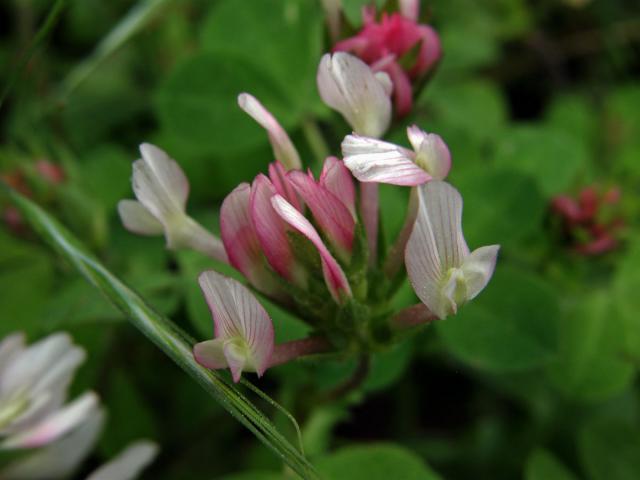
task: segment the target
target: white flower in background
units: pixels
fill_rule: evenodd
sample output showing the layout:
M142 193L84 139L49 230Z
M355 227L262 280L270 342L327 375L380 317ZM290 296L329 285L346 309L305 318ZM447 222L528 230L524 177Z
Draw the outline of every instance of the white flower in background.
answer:
M162 150L153 145L145 143L140 146L142 158L134 161L132 183L136 200L121 200L117 207L124 226L132 232L143 235L164 235L169 249L190 248L216 259L226 262L227 258L221 241L186 214L186 206L189 190L188 180L179 165Z
M72 344L70 337L65 334L54 334L26 348L23 334L12 334L0 343L0 439L0 449L36 448L45 445L68 433L84 421L91 411L98 406L98 398L93 392L86 393L70 403L65 405L67 390L75 371L85 358L84 350Z
M405 251L405 263L410 280L414 290L422 302L436 315L441 319L456 313L458 307L477 296L487 284L493 273L496 263L499 245L484 246L470 252L462 233L461 223L463 202L459 192L446 182L432 181L417 188L419 195L419 211Z
M390 125L392 109L390 95L392 91L392 85L389 76L383 72L374 73L368 65L355 56L342 52L332 54L325 54L322 58L318 68L317 77L317 84L321 98L327 105L341 113L357 134L378 138L382 136Z
M22 333L8 335L0 344L0 451L29 450L27 454L19 457L0 470L0 480L54 480L66 478L75 471L93 449L104 425L105 414L95 393L87 392L65 406L67 390L77 368L85 358L84 350L73 344L70 337L63 333L53 334L27 347ZM128 448L115 459L94 472L87 480L130 480L136 477L141 470L152 461L157 452L157 447L149 441L139 441Z

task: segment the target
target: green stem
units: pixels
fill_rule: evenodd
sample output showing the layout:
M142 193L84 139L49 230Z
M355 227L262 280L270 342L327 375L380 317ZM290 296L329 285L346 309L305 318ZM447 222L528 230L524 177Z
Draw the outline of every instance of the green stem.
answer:
M316 121L312 117L307 117L302 122L302 130L309 146L319 164L323 164L324 160L332 153Z

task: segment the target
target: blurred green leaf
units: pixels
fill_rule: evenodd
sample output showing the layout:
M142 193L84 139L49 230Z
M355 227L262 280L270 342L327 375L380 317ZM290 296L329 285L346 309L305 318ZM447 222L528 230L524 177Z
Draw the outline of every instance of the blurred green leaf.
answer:
M537 276L501 264L499 258L497 269L486 290L470 303L462 308L458 314L436 324L438 332L451 352L473 367L498 372L516 371L529 369L546 364L554 358L557 346L557 326L559 319L559 311L557 297L553 289Z
M509 167L528 174L534 178L543 193L548 197L568 191L588 160L589 154L582 141L564 132L548 127L532 125L518 125L507 130L499 138L495 153L495 161L498 166Z
M48 254L37 247L23 241L19 241L0 231L0 304L2 308L0 327L0 337L15 330L20 330L30 333L46 331L47 327L44 317L46 304L54 286L54 267Z
M635 244L623 259L613 281L613 296L614 300L611 307L617 311L624 325L620 338L622 345L621 349L627 354L640 361L640 295L637 294L640 292L640 246Z
M471 248L492 244L515 245L525 236L541 228L546 203L535 183L531 178L512 169L488 169L484 166L466 171L463 176L458 178L455 184L464 198L463 229L467 241Z
M622 354L625 332L607 292L587 294L581 301L559 324L559 358L549 366L549 373L556 387L567 395L579 400L588 401L601 401L624 390L630 383L633 377L633 369L631 363L625 360Z
M311 109L320 102L316 89L316 70L322 51L322 39L323 25L319 2L304 0L294 0L239 2L232 0L221 0L211 10L201 30L203 50L237 58L247 62L274 81L287 99L287 105L290 110L299 112ZM272 98L259 96L259 91L242 89L253 94L268 105Z
M537 449L528 458L525 470L525 480L576 480L577 478L549 452L543 449Z
M580 456L588 477L591 480L637 480L640 476L640 430L632 425L611 419L600 419L587 424L580 435L578 444Z
M283 475L278 473L273 472L257 471L249 471L225 476L218 479L220 480L283 480Z
M401 447L390 444L373 444L365 446L354 446L346 447L318 461L318 469L323 479L328 480L387 480L391 479L414 480L437 480L441 478L423 462L423 460L411 452Z

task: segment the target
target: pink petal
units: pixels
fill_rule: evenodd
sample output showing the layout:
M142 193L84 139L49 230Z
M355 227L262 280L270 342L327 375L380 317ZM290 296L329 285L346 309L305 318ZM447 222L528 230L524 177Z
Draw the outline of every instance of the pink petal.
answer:
M275 158L289 169L300 169L302 166L298 153L286 132L271 113L254 97L247 93L243 93L238 96L238 105L263 127L267 130L268 134L273 150Z
M288 240L286 232L287 225L274 210L271 204L271 198L278 193L275 188L266 176L259 174L254 181L251 190L250 206L251 216L263 252L273 269L289 281L293 281L293 266L295 259Z
M302 212L304 208L304 206L295 190L286 175L286 171L284 167L281 163L276 161L269 164L268 168L269 178L276 190L276 192L282 196L297 209Z
M356 219L356 194L353 179L351 174L342 161L335 157L331 156L326 159L320 176L319 183L342 201L352 214Z
M250 291L236 280L219 274L213 271L206 271L200 275L199 282L214 320L215 339L232 340L239 337L245 341L251 356L249 360L258 375L262 375L268 366L274 347L274 333L272 321L267 313ZM225 342L223 348L227 362L232 370L237 370L238 364L236 357Z
M395 61L387 66L385 70L389 75L394 86L394 99L395 113L397 117L401 117L405 116L411 112L413 103L413 93L410 79L407 73Z
M286 222L292 227L310 240L318 250L322 264L324 278L329 291L334 299L338 303L342 303L345 297L351 297L351 290L349 284L343 271L338 263L328 250L322 241L319 235L311 223L297 210L280 195L275 195L272 199L272 204L275 210L281 217Z
M311 176L299 171L291 171L287 176L296 190L308 206L313 214L315 220L337 250L343 254L345 258L349 257L353 244L355 225L355 220L343 202L326 188L315 182Z
M461 224L462 210L462 199L459 193L447 183L439 181L433 181L419 187L419 206L418 215L405 252L405 263L410 280L414 290L423 303L440 318L446 317L451 311L451 306L442 293L442 280L450 269L459 268L469 251L462 234Z
M413 77L419 77L428 72L438 62L442 55L442 50L439 36L433 28L427 25L421 25L418 27L422 43L416 62L416 63L411 70L410 75Z
M355 135L347 135L342 143L342 150L345 164L359 181L383 183L406 186L416 186L431 180L431 176L413 162L414 153L406 149L393 144L372 138Z
M399 0L399 5L400 13L406 18L415 22L418 20L420 4L420 0Z
M360 183L360 210L364 227L366 234L369 253L369 265L373 266L377 263L378 243L379 217L379 189L377 183Z
M275 294L276 290L266 268L260 245L250 214L250 207L251 187L246 183L242 183L231 192L224 200L220 212L221 237L231 265L241 272L256 288L268 294Z

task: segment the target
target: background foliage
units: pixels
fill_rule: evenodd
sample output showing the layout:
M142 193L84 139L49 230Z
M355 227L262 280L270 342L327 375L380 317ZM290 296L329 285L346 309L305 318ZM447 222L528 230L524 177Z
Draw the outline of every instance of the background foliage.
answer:
M445 57L432 82L423 90L413 114L395 127L389 138L404 143L403 125L412 122L442 135L453 153L452 181L465 198L464 229L469 245L503 244L498 269L487 290L456 317L432 326L374 358L372 370L362 390L335 404L318 401L355 368L355 362L301 362L274 369L258 384L291 411L301 423L307 456L325 478L336 479L559 479L622 480L640 478L640 408L637 372L640 362L640 245L638 241L640 172L640 11L636 2L620 0L486 0L435 0L422 2L443 40ZM321 54L328 49L320 3L307 0L127 1L74 0L67 2L55 27L20 75L0 111L0 170L5 176L20 172L33 198L53 212L108 266L164 314L200 340L211 336L212 324L194 277L212 262L190 253L168 254L161 239L145 239L126 233L117 220L115 202L130 195L130 165L142 140L159 144L181 163L191 180L190 209L209 227L217 229L216 206L235 185L261 172L272 158L266 134L236 106L236 93L249 90L280 119L311 168L319 167L317 135L322 135L334 152L348 126L321 104L315 86L315 70ZM282 479L280 462L135 330L67 263L55 256L28 227L10 228L0 228L0 335L23 329L32 339L58 329L69 330L90 354L73 389L96 388L108 407L110 419L94 461L115 454L127 441L144 436L158 440L163 452L148 473L148 479ZM623 196L617 212L624 220L620 247L608 254L586 257L571 251L549 212L549 201L560 192L575 195L586 185L619 186ZM6 1L0 5L0 75L4 86L52 6L50 1ZM401 226L406 190L382 188L385 235L390 240ZM305 325L269 304L279 341L303 337ZM43 158L63 166L67 178L60 185L50 185L37 174L35 163ZM357 25L361 0L343 0L347 16ZM394 301L400 306L416 302L407 285ZM295 440L287 420L273 411L274 421Z

